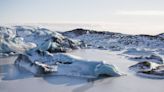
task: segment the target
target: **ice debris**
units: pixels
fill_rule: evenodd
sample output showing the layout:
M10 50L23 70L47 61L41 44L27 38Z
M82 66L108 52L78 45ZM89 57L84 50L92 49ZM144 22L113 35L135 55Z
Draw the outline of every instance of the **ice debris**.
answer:
M4 54L8 54L12 52L15 53L22 54L31 50L31 49L35 50L39 50L46 51L53 53L60 52L65 52L69 50L81 48L84 46L86 46L82 42L68 38L64 36L57 32L54 32L44 28L33 27L29 26L24 26L6 27L2 27L1 25L0 30L0 53L6 55Z
M164 65L162 64L158 64L151 62L143 61L145 62L141 62L136 64L129 67L130 70L135 71L137 75L144 77L152 78L163 79L164 79Z
M20 67L24 68L30 72L31 72L35 75L38 76L46 74L60 75L71 76L81 77L90 78L98 78L104 76L108 76L112 77L115 76L120 76L123 74L121 73L120 73L116 67L116 66L110 64L106 64L102 61L94 61L84 60L74 56L66 54L55 54L51 56L51 63L47 57L47 61L40 61L42 60L38 58L33 61L31 58L26 55L19 55L19 56L15 62L16 65Z
M130 60L140 61L141 62L146 61L153 62L159 64L163 64L163 59L159 56L155 55L152 55L148 56L139 56L133 57L129 57Z

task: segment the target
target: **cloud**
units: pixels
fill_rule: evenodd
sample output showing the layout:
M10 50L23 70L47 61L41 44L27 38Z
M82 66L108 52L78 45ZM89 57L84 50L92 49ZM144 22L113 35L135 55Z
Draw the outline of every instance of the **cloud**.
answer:
M148 16L148 15L155 16L164 16L164 11L151 11L153 10L149 11L143 11L145 10L141 11L119 11L115 12L115 14L120 15L135 15Z

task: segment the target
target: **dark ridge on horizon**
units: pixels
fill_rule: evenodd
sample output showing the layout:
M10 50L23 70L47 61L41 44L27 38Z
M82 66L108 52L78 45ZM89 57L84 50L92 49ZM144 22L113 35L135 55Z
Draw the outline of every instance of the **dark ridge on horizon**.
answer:
M150 37L154 37L163 35L164 37L164 32L162 33L156 34L156 35L142 34L129 34L118 32L105 31L97 30L88 29L82 28L77 28L63 32L60 33L71 33L69 32L78 33L88 33L86 32L92 33L105 34L120 34L125 35L138 36ZM81 32L78 32L79 31Z

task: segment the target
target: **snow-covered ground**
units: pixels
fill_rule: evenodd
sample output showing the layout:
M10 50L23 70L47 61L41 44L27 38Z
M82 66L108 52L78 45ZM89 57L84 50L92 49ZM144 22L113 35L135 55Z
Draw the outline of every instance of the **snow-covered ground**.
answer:
M164 90L162 86L164 83L164 60L164 34L162 33L158 35L133 35L117 33L110 32L89 30L81 29L77 29L65 32L59 32L51 30L44 28L35 27L31 26L15 26L13 27L0 27L0 88L0 92L24 92L35 91L46 92L44 91L52 92L56 91L59 92L98 92L100 91L107 92L110 90L112 92L139 92L163 92ZM134 70L138 68L140 71L133 71L129 70L133 65ZM104 76L108 76L108 78L104 78ZM158 80L158 77L163 78ZM151 64L156 65L152 67ZM138 75L142 73L142 76ZM157 76L155 79L154 75ZM152 78L148 77L151 76Z
M69 52L69 54L78 56L86 59L93 60L103 60L110 64L114 64L119 67L119 69L123 72L127 74L127 76L117 77L111 77L91 82L88 82L88 80L84 78L73 77L59 76L53 76L35 77L31 74L29 72L28 74L26 70L19 70L12 65L13 64L16 57L4 58L0 58L0 79L1 77L0 84L0 92L35 92L33 91L40 92L68 92L110 92L159 92L163 92L164 90L163 86L164 84L164 80L158 79L150 79L142 77L137 76L131 71L129 71L128 67L137 63L134 61L132 61L123 56L119 54L123 52L116 51L118 52L113 52L106 50L86 49L87 50L84 49L80 50L76 50L72 52Z
M154 51L160 54L162 54L164 46L164 40L163 33L162 33L158 35L136 35L126 34L118 33L103 31L99 31L84 29L76 29L69 31L61 33L63 34L63 35L71 38L78 39L82 41L88 45L88 47L92 48L101 49L116 51L125 50L129 50L134 52L139 50L145 52L150 51L147 53L151 52L155 52Z

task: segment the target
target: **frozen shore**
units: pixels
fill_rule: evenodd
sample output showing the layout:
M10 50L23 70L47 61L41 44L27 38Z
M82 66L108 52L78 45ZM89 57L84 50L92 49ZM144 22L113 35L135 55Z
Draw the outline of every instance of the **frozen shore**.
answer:
M140 91L144 92L155 92L153 91L162 92L163 88L162 88L164 76L163 58L164 59L163 53L164 49L164 35L162 34L152 36L150 35L131 35L118 33L106 32L100 32L93 30L77 29L65 32L58 32L43 28L28 26L15 26L13 27L0 27L0 91L5 92L11 91L15 92L22 91L25 89L30 89L24 91L38 91L42 92L47 91L57 91L62 92L67 90L69 92L97 92L102 91L107 92L111 89L111 92L127 92L128 89L131 92L136 92ZM129 71L132 70L128 67L133 67L133 70L138 69L139 71ZM32 83L35 85L28 86ZM125 74L128 76L120 76ZM18 89L14 89L15 86ZM130 82L127 84L126 82Z

